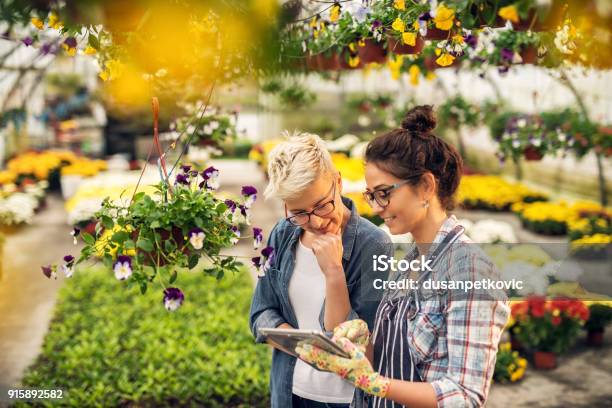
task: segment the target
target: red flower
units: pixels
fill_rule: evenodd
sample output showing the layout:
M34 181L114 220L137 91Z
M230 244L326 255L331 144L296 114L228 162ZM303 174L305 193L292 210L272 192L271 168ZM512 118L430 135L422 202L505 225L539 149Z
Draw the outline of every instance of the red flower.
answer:
M552 318L552 322L553 326L557 326L561 323L562 319L561 316L553 316Z
M546 298L542 296L533 296L528 299L529 307L532 316L539 318L544 316L545 312L546 302Z
M526 302L520 302L518 303L513 303L511 307L512 316L516 319L521 319L525 317L527 315L528 311L528 303Z

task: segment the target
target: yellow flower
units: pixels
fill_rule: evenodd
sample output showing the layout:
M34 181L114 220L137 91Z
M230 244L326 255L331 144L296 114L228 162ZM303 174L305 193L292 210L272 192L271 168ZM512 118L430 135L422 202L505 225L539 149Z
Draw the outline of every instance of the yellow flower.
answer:
M427 81L431 81L435 79L436 78L436 74L435 73L430 71L429 73L428 71L425 77Z
M416 46L416 42L417 34L413 32L404 32L402 35L402 39L404 44L412 46Z
M520 368L525 368L527 365L527 360L524 358L519 358L517 364L518 364Z
M394 7L399 10L405 10L405 0L394 0Z
M436 12L436 16L434 19L435 27L441 30L449 30L452 28L455 16L455 11L451 9L446 7L442 4L438 6Z
M330 20L332 23L336 23L338 20L340 16L340 14L341 8L339 4L334 4L331 9L330 12Z
M453 42L458 44L462 44L464 43L464 39L462 35L458 34L457 34L453 36L452 39Z
M41 19L37 17L33 17L32 19L31 17L31 22L38 30L42 30L44 27L44 23Z
M415 86L419 84L420 68L416 65L411 65L409 69L409 71L410 83Z
M107 69L100 72L99 77L104 81L108 81L110 78L110 71Z
M354 56L349 57L348 63L351 68L354 68L358 66L360 62L359 56Z
M6 171L0 171L0 185L9 184L13 183L17 178L17 174L15 172L8 170L4 170Z
M519 22L519 18L517 10L515 6L514 5L510 5L510 6L503 7L499 9L498 15L502 18L506 20L509 20L514 23L518 23Z
M405 25L401 18L397 17L392 24L392 28L395 30L403 33L405 30Z
M313 16L311 19L309 24L311 28L316 28L318 23L318 21L317 16Z
M455 58L455 57L449 54L445 53L436 59L436 63L441 66L445 67L450 65L454 62Z
M356 44L354 42L350 42L352 43L349 43L348 47L351 52L355 53L357 51Z
M366 44L364 39L363 38L359 40L357 44L358 44L359 47L364 47L365 45Z
M54 29L59 30L63 27L63 23L59 20L59 18L56 13L52 12L49 15L49 26Z
M505 342L500 344L500 350L506 352L511 350L511 343L509 342Z
M85 49L84 52L85 55L95 55L97 52L98 51L94 48L88 45Z
M62 44L62 47L65 51L67 55L72 57L76 55L77 48L71 47L66 44Z

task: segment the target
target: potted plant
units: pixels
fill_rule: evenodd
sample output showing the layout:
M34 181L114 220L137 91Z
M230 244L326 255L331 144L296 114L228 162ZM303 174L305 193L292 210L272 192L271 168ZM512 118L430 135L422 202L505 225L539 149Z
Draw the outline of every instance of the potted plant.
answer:
M211 107L201 111L202 102L197 102L183 105L186 115L177 119L170 127L181 135L186 134L192 144L205 146L206 145L216 145L226 139L235 137L237 133L236 126L237 114L234 112L225 112L218 108Z
M596 347L601 347L603 344L603 336L606 326L612 322L612 307L606 304L594 303L589 306L590 316L583 328L587 331L587 344Z
M518 351L513 350L510 342L500 343L499 347L493 376L493 381L501 383L514 383L520 381L524 376L527 365L527 360L519 355Z
M568 298L559 298L551 300L538 296L532 296L525 301L512 304L512 314L516 322L511 329L523 346L530 349L533 353L534 364L536 368L545 369L551 369L557 367L557 356L567 351L577 338L582 327L589 317L589 310L582 301Z

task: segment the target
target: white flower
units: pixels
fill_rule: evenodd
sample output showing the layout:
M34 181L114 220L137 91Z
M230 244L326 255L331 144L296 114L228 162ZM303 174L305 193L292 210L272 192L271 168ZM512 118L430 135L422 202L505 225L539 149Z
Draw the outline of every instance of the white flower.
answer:
M61 268L67 278L73 277L72 276L74 272L74 266L65 265L61 265Z
M476 243L514 243L518 242L517 238L512 227L509 223L488 219L475 222L471 227L466 228L468 236Z
M113 268L116 279L121 280L126 280L132 275L131 258L124 256L119 256L116 261Z
M190 232L189 241L193 248L197 250L202 249L205 237L205 233L204 232L200 230L201 231L194 231Z

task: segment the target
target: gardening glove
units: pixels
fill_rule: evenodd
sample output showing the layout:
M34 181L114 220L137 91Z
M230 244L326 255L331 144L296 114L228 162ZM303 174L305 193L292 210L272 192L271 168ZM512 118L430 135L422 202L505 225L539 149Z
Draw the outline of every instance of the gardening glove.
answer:
M308 344L301 344L295 349L302 360L314 365L321 370L333 372L352 383L357 387L369 394L384 398L388 392L390 381L391 380L374 371L369 361L359 347L343 336L334 341L345 351L350 355L350 358L344 358L327 352L315 346Z
M360 319L353 319L355 320L345 321L334 328L332 340L335 341L342 337L346 338L359 347L361 352L363 352L369 343L370 333L366 322Z

